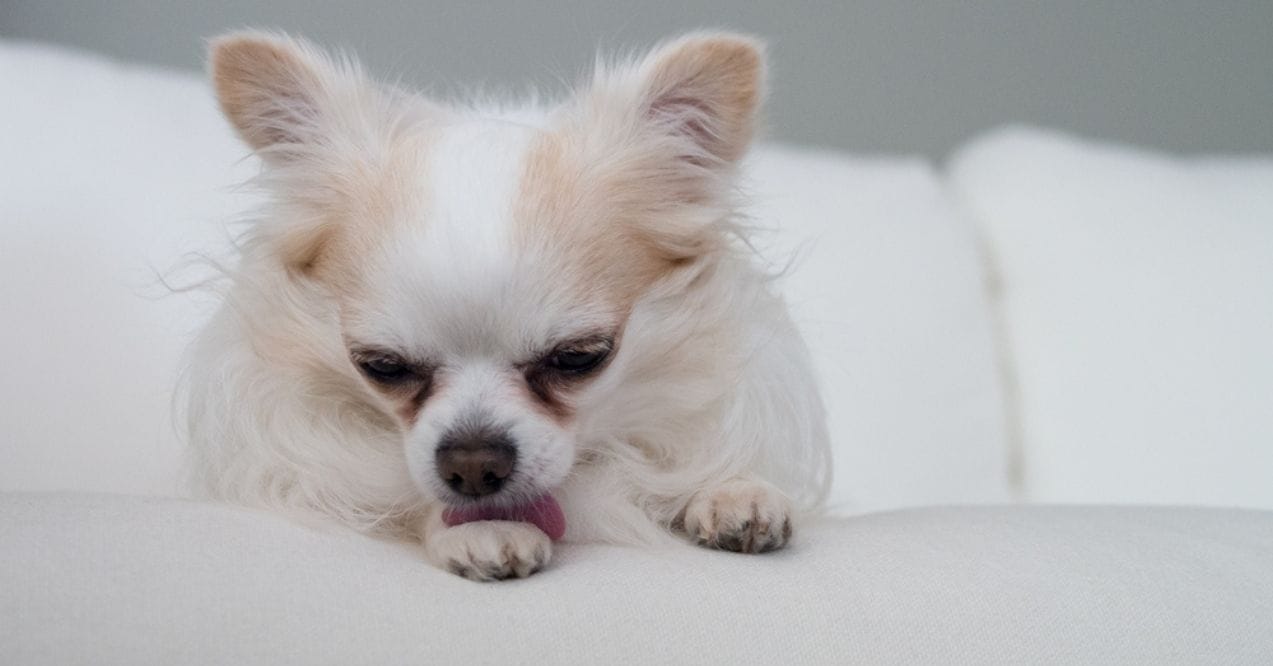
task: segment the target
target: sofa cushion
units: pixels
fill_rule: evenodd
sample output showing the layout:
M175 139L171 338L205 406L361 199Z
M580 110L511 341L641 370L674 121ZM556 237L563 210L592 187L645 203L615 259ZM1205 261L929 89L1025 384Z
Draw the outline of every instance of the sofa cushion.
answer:
M1048 501L1184 503L1273 508L1273 158L1184 159L1019 128L996 133L963 148L951 167L952 188L983 232L997 269L1008 344L1019 391L1021 431L1029 499Z
M4 373L0 373L0 489L62 489L171 494L178 491L180 452L169 417L182 349L203 316L199 294L172 295L162 282L165 276L179 285L195 276L170 273L187 252L225 247L224 223L247 204L227 186L252 174L229 130L218 119L215 103L205 86L187 74L126 66L49 47L0 42L0 129L0 346L7 350Z
M835 506L852 512L928 504L1002 502L1011 497L1008 475L1006 417L982 262L971 226L958 216L932 167L919 159L861 159L833 153L770 146L760 150L750 166L754 224L780 230L780 234L758 234L757 241L784 274L779 283L809 344L827 404L835 454Z
M433 663L1266 663L1273 652L1273 513L1237 510L1074 508L922 509L830 521L800 531L790 549L757 557L713 552L686 545L669 551L561 544L550 568L526 580L481 585L426 566L415 548L293 525L275 516L180 500L80 495L0 494L0 663L362 664Z
M183 346L206 314L209 298L198 293L169 295L159 275L181 286L205 274L172 270L190 250L225 257L229 234L224 227L252 206L252 197L231 187L251 176L256 166L219 117L207 86L198 75L131 66L40 45L0 42L0 128L0 137L0 275L0 346L13 351L0 385L0 489L176 493L180 451L168 413ZM915 159L858 160L830 153L769 146L753 159L754 223L779 232L757 236L775 266L784 266L793 248L803 248L784 285L811 340L831 412L840 479L833 494L837 504L860 510L941 501L995 501L1006 497L1003 470L1004 429L987 316L971 237L953 216L931 167Z

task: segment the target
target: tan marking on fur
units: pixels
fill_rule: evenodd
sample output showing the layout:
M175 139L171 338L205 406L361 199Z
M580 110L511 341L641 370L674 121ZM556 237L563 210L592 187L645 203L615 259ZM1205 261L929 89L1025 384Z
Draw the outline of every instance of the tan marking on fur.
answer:
M574 387L567 388L563 387L554 392L553 398L549 403L542 400L527 383L523 381L522 390L517 392L519 401L530 410L545 416L564 428L568 428L573 421L575 413L573 401L574 394L578 392Z
M405 380L398 384L382 384L365 377L359 377L370 391L384 401L386 409L399 419L398 423L404 430L408 430L414 426L425 403L430 398L446 387L445 375L434 372L430 368L427 376ZM355 373L361 375L361 372L355 369Z
M291 271L320 280L340 293L351 294L356 291L362 269L361 260L374 252L377 246L403 224L421 224L425 189L421 185L427 177L427 151L432 137L423 126L388 139L377 155L352 156L312 176L313 181L291 205L297 209L295 217L304 221L278 235L276 247L286 267Z
M542 133L533 143L526 157L520 192L515 211L518 245L549 252L561 265L558 274L585 292L599 295L615 304L628 302L667 267L666 263L648 243L644 243L621 218L625 214L608 202L610 191L617 185L607 173L589 172L590 164L581 141L570 131Z
M388 399L396 401L398 405L397 414L402 420L407 431L414 426L424 403L430 395L434 394L440 387L431 379L427 385L414 384L409 391L389 391L376 386Z
M685 257L670 254L648 230L651 204L666 205L669 194L647 179L644 183L635 178L625 180L625 170L608 168L598 160L590 159L587 145L572 130L545 132L535 140L527 155L514 214L516 244L523 248L543 253L558 262L556 274L581 294L600 297L618 310L626 310L633 299L661 276L683 264Z
M548 379L547 391L550 395L548 400L541 398L530 385L529 379L524 382L519 395L528 408L549 418L564 428L569 428L574 421L575 413L575 397L589 385L594 382L614 356L613 352L610 358L605 361L595 373L585 377Z

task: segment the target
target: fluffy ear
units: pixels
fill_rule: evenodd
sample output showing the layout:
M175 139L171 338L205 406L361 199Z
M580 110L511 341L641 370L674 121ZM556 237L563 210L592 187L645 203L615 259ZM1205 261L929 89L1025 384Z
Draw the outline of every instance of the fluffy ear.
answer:
M210 71L222 110L246 142L269 161L284 161L307 146L330 139L340 119L335 116L337 104L364 106L377 92L351 62L337 63L304 41L267 33L250 31L233 33L214 39L210 45Z
M753 133L764 90L765 59L763 45L756 39L731 33L695 33L657 48L642 61L636 70L638 108L646 120L654 123L664 130L688 139L709 159L732 163L745 153Z
M396 188L379 188L376 184L391 176L395 167L392 149L429 110L422 102L370 81L350 58L332 58L306 42L281 35L258 32L236 32L210 42L210 72L223 113L245 141L257 152L268 169L259 183L279 193L275 205L289 208L293 213L271 215L269 223L260 227L285 266L310 274L333 237L339 221L374 211L376 215L397 204L391 195Z

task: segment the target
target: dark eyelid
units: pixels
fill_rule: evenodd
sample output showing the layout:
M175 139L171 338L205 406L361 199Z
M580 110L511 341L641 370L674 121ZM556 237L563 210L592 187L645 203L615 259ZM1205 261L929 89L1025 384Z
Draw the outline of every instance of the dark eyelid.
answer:
M436 366L432 363L409 358L401 354L381 348L363 347L356 347L349 350L350 359L356 366L376 360L383 360L400 365L410 373L423 378L428 376L432 373Z
M607 336L593 336L595 337L578 338L562 342L542 354L532 365L539 366L549 370L554 364L554 359L563 354L575 353L595 355L607 359L613 355L614 347L613 339Z
M612 356L615 350L616 335L607 331L598 331L593 333L585 333L571 338L563 339L551 346L537 353L528 360L514 365L519 369L525 372L529 372L538 367L546 366L548 361L553 355L567 351L580 351L585 352L604 351L607 356Z
M614 337L606 332L590 335L585 335L560 342L552 348L551 352L572 351L591 351L612 350L614 346Z
M435 364L427 360L382 347L358 345L353 345L348 348L349 357L357 361L369 360L378 358L382 359L393 360L412 367L428 367Z
M615 333L610 331L591 331L576 335L565 337L552 346L552 350L571 349L590 350L604 348L615 348Z
M542 358L538 365L546 370L580 377L592 374L604 366L613 355L614 348L613 339L608 337L581 339L561 344ZM571 355L583 357L574 359L583 363L576 365L563 359Z
M408 369L414 365L408 362L400 356L396 354L379 351L362 350L360 351L351 351L350 358L355 364L360 366L369 363L380 361L392 363Z
M397 358L398 355L383 349L367 346L357 345L348 347L350 357L356 360L385 357L388 358Z

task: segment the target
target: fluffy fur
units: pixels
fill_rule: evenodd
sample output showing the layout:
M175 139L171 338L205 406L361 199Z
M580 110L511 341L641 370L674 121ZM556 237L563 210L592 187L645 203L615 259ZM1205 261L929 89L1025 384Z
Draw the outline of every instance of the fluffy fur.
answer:
M421 541L430 561L479 580L527 575L547 562L552 546L533 524L486 521L446 527L441 509L464 502L438 476L436 451L456 428L494 428L517 448L517 467L500 494L482 501L514 504L549 491L565 510L568 540L652 544L683 533L708 546L754 553L786 544L793 515L819 506L828 485L828 452L823 414L803 344L745 242L732 183L751 136L763 90L763 52L755 40L730 34L699 33L663 45L635 61L603 66L570 98L556 105L509 110L443 104L372 82L352 60L328 56L302 41L267 33L238 33L213 41L211 72L224 112L264 164L258 182L270 199L244 239L219 312L193 346L187 380L189 434L198 488L215 498L343 523L365 532ZM545 366L554 349L596 342L612 349L597 370L576 377ZM384 384L358 365L368 355L388 355L410 366L409 378Z

